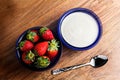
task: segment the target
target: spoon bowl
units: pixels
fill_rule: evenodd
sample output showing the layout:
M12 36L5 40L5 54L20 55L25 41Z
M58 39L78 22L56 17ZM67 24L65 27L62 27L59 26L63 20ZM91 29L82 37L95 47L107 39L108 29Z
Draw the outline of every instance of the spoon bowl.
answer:
M106 63L108 60L107 56L101 55L96 55L98 56L93 57L90 62L89 62L91 66L96 68L99 67L103 66L105 63L106 65Z

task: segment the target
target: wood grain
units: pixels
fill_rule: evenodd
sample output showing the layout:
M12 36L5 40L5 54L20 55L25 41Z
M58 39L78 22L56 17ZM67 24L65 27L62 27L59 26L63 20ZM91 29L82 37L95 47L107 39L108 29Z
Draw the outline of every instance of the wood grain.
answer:
M119 62L120 56L120 9L119 0L0 0L0 52L0 80L119 80L120 76L120 60ZM39 25L40 26L47 26L51 28L56 28L57 26L57 21L62 14L66 11L72 8L77 8L75 7L80 7L87 8L94 11L100 18L102 22L103 28L103 34L101 39L99 43L93 48L89 50L85 51L74 51L69 49L63 46L63 50L61 58L57 65L51 69L41 72L36 72L29 70L20 64L17 59L15 53L15 44L17 39L22 32L27 29L31 27ZM109 59L108 63L104 66L99 68L93 68L89 66L67 72L57 75L54 76L50 74L50 71L54 69L70 66L76 64L88 62L91 57L96 55L98 54L102 54L107 55Z

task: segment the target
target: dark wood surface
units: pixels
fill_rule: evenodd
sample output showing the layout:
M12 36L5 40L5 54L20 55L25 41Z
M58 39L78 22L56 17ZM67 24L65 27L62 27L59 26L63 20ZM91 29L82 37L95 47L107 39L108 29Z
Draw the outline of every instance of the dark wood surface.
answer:
M120 5L120 1L118 0L0 0L0 80L119 80L120 78L120 60L119 62L120 56ZM15 53L15 44L17 39L21 33L25 30L34 26L47 26L51 28L56 28L57 26L57 21L62 14L66 11L72 8L76 8L77 7L87 8L93 10L100 18L102 22L103 26L103 34L101 39L99 43L93 48L89 50L85 51L74 51L69 49L63 46L63 50L62 55L57 65L50 69L46 71L40 72L36 72L29 70L20 64L17 59ZM67 72L57 75L54 76L50 74L50 71L54 69L70 66L76 64L88 62L91 57L99 54L103 54L108 56L109 60L107 64L102 67L98 68L93 68L90 66L85 67Z

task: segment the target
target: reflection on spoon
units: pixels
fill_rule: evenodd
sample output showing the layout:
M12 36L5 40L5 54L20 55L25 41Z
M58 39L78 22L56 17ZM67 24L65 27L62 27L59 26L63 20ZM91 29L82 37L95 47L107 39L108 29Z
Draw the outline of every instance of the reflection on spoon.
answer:
M56 74L57 74L71 70L76 69L81 67L90 65L95 68L103 66L105 63L106 65L106 63L108 60L107 56L102 55L98 55L92 58L91 59L89 63L81 64L76 65L72 66L59 69L53 70L52 69L51 74L55 75Z

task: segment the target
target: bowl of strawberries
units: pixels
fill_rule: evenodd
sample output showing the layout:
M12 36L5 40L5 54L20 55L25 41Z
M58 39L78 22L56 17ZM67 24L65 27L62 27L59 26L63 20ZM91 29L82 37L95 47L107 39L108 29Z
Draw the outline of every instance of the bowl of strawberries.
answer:
M40 71L48 69L52 67L57 63L60 58L62 51L62 47L61 43L58 38L56 34L53 31L46 27L34 27L29 29L28 29L21 34L16 43L16 54L19 61L21 63L28 68L35 71Z

